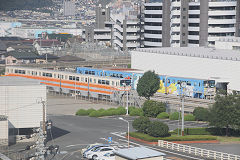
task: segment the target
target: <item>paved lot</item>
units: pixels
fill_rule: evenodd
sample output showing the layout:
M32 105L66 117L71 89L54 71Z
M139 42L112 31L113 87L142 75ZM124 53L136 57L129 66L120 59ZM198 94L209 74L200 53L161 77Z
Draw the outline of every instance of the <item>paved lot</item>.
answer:
M117 107L116 105L112 105L104 103L105 102L100 103L92 102L84 100L78 99L75 100L73 97L59 96L48 95L47 102L47 114L52 115L75 115L76 111L80 109L88 109L92 108L96 109L105 108L111 108Z

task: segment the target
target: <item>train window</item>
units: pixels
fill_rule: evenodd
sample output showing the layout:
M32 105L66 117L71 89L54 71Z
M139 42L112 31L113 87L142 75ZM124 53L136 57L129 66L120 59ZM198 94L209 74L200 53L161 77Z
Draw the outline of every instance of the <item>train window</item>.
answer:
M194 82L194 86L197 86L197 82Z
M44 71L42 75L45 76L46 76L46 73Z
M56 74L54 74L54 78L56 78Z
M191 82L189 81L187 81L187 85L191 86Z
M27 74L30 75L30 71L27 71Z
M201 84L199 81L199 86L200 88Z
M165 83L165 79L163 77L163 83Z
M15 73L18 73L18 70L15 70Z
M90 76L92 73L92 71L89 71Z
M119 86L119 82L116 82L116 86Z
M68 78L67 77L69 76L65 75L65 79L67 80Z
M92 75L95 75L95 71L92 71Z
M13 73L13 69L11 69L11 73Z
M102 76L102 72L101 71L100 76Z
M120 75L116 74L116 77L119 78L119 76Z
M106 71L105 73L104 73L106 77L107 75Z
M64 77L65 76L61 75L61 79L64 79Z
M82 74L82 71L80 69L79 73Z
M89 79L85 78L85 82L88 82L88 80Z
M113 73L112 77L116 77L117 76Z
M41 76L41 72L39 72L39 76Z
M76 81L79 81L79 77L76 77Z
M112 86L114 86L114 81L112 81Z
M175 80L172 80L173 83L175 83Z
M94 79L94 83L96 83L96 79Z
M105 80L102 80L102 84L106 84Z
M170 79L169 80L168 78L167 83L170 83Z
M106 84L109 85L109 81L106 80Z
M101 84L101 80L98 80L98 84Z
M73 77L71 76L69 76L69 80L73 80Z
M92 78L90 78L90 83L92 83Z
M86 69L85 74L88 74L88 71Z
M60 76L61 75L57 74L57 78L60 78Z
M84 81L84 77L81 77L81 81L83 82Z
M123 76L124 75L120 74L120 78L123 78Z

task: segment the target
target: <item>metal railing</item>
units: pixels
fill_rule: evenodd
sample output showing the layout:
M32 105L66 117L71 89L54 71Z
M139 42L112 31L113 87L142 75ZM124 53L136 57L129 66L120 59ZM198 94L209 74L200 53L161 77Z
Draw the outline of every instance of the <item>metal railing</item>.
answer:
M176 143L160 140L158 140L158 146L172 150L180 152L183 152L189 154L206 158L220 160L240 160L240 156L239 155L235 155L221 152L199 148L186 145L184 145Z

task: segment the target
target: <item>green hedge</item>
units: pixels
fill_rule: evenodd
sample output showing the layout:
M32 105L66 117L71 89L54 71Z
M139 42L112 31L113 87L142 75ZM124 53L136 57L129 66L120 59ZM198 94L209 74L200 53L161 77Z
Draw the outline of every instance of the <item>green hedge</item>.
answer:
M143 110L140 108L130 107L129 110L129 115L132 116L143 116Z
M76 115L83 116L87 116L87 115L91 117L96 117L109 116L118 115L122 115L126 114L126 109L123 107L119 107L117 108L111 108L106 110L104 109L94 110L96 109L89 109L87 110L83 109L79 109L76 113Z
M184 121L195 121L195 116L191 114L186 114L188 115L184 115Z
M153 137L143 133L135 132L130 132L130 136L133 137L141 139L146 141L153 142L157 142L158 140L175 141L190 141L207 140L216 140L217 138L217 137L209 135L195 135L181 136L173 135L169 137Z
M169 118L169 114L165 112L161 112L163 113L158 114L157 118L160 119L165 119Z
M211 134L208 130L208 128L185 128L184 130L184 134L187 135L211 135ZM176 129L171 133L177 134L178 133L178 129ZM181 133L181 129L179 129L179 133Z
M174 112L170 114L169 119L172 120L176 120L181 119L181 112L179 115L179 112Z

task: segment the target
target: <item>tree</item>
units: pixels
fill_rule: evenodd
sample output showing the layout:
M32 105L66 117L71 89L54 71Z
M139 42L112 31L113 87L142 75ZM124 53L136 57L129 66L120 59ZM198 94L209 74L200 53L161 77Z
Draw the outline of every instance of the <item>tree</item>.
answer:
M153 121L155 122L151 122L148 129L148 133L150 136L157 137L165 137L169 135L168 130L169 132L169 127L165 124L161 122L157 121Z
M162 113L160 112L165 112L166 110L165 104L164 103L151 100L146 100L143 105L142 111L143 109L144 116L151 117L152 117L156 118L158 114Z
M149 100L151 96L153 96L154 92L155 94L158 89L159 89L160 85L160 80L157 74L156 75L154 71L152 72L153 71L149 71L145 72L143 76L139 79L137 86L137 91L139 96L144 97Z
M211 108L210 106L209 113L209 119L210 125L221 128L224 127L226 128L226 136L229 136L229 128L233 128L238 127L240 126L240 96L235 94L230 94L232 95L227 95L223 96L217 95L215 99L215 102Z
M135 119L132 124L133 128L137 130L139 132L143 133L147 133L148 129L149 126L151 122L150 121L148 117L140 117L136 119Z
M195 117L197 121L207 121L209 116L209 110L205 108L201 107L196 107L193 112L193 114Z

